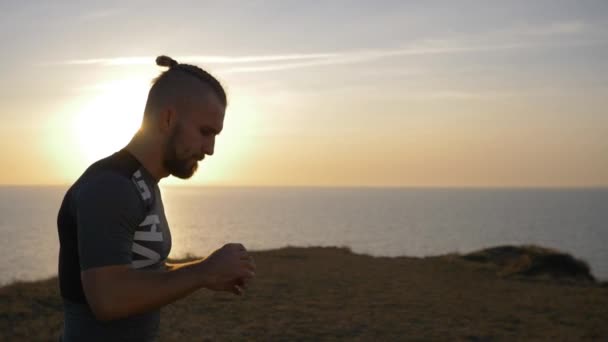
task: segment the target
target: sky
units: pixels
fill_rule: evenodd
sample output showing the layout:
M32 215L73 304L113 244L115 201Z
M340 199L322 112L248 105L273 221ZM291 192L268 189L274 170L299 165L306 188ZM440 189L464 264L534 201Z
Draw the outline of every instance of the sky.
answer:
M229 103L223 133L218 137L214 155L202 162L194 178L184 181L170 177L161 184L227 186L528 187L608 187L608 1L196 1L0 1L0 102L2 106L0 132L0 185L65 185L73 183L89 164L124 147L139 126L151 80L164 70L154 64L155 57L164 53L183 63L196 64L216 76L227 90Z

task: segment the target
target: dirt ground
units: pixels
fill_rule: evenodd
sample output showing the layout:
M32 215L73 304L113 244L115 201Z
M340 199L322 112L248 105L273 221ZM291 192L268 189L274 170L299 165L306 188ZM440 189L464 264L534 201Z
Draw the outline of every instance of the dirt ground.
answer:
M498 277L494 269L451 256L424 258L380 258L354 254L343 248L290 248L252 253L257 263L256 279L243 297L201 290L162 309L161 341L248 340L296 340L347 340L408 341L445 340L478 341L535 340L608 340L608 286L596 284L558 281L547 279L517 279ZM47 280L30 283L16 283L0 289L0 341L56 340L62 328L62 312L56 277Z

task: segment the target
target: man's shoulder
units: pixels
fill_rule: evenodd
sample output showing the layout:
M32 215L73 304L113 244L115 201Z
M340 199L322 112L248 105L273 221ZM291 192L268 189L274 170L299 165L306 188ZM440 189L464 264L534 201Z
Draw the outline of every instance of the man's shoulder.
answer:
M75 183L75 187L81 191L96 188L106 188L110 191L124 192L124 190L131 189L135 190L135 185L132 181L131 178L111 170L95 170L95 171L85 174Z
M78 207L85 204L100 205L103 203L124 206L127 202L139 208L141 200L135 184L129 178L122 174L109 170L97 170L83 175L74 185L72 189L72 197Z
M76 199L80 199L84 196L89 197L108 196L116 198L118 200L133 200L141 198L135 179L139 171L140 165L137 161L132 159L120 152L117 152L110 156L102 159L89 166L72 187Z
M134 173L138 171L141 165L138 161L125 150L123 149L90 165L81 177L85 179L99 177L99 175L107 175L109 174L127 179L131 179Z
M137 159L127 151L123 149L90 165L68 190L66 197L74 209L84 202L95 204L100 202L115 201L114 206L136 206L143 210L152 207L155 200L155 184L143 168Z

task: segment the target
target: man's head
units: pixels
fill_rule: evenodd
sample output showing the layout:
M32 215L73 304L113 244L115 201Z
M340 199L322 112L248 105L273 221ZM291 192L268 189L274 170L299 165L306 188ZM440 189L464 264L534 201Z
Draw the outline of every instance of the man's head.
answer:
M156 59L157 65L170 67L154 80L148 95L141 132L152 136L160 142L163 161L163 166L168 173L180 178L190 178L197 169L197 162L203 159L205 155L210 155L214 154L215 136L219 134L223 127L224 116L227 103L225 91L221 85L212 75L193 65L179 64L169 57L161 56Z

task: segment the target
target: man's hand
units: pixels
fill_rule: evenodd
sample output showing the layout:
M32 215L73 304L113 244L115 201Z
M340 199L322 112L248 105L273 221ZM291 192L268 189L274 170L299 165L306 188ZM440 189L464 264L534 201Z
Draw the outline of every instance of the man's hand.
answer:
M203 269L201 273L206 275L205 287L212 290L221 291L227 291L238 295L242 295L247 286L247 282L251 280L255 275L256 268L253 259L242 244L236 243L230 243L215 251L208 257L199 263L197 266Z

